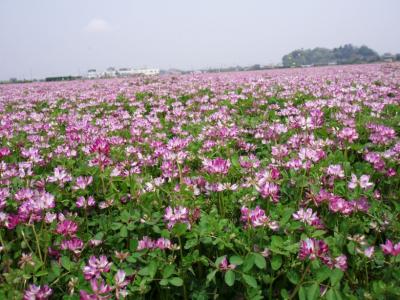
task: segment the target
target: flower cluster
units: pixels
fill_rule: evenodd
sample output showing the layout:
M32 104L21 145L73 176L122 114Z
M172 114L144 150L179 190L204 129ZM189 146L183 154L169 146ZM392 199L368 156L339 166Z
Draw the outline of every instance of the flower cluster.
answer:
M178 223L182 223L187 225L188 229L192 228L191 227L191 224L189 218L189 209L185 207L180 206L178 207L173 208L168 206L165 210L164 219L167 223L167 227L168 229L172 229L175 224Z
M243 206L241 209L241 221L244 222L246 227L250 226L255 228L261 226L267 226L271 229L276 231L279 227L278 223L274 221L272 221L265 215L265 211L258 206L256 206L256 208L252 210L247 208L248 207Z
M311 260L319 259L326 265L331 268L335 267L340 269L344 271L347 269L347 257L343 254L333 259L331 257L329 253L329 248L327 244L322 240L317 240L312 238L308 238L300 242L299 257L300 260L310 259Z
M400 253L400 242L396 244L393 244L391 240L388 239L384 244L381 244L381 248L384 254L395 256L399 255Z
M158 249L162 250L167 249L172 249L176 247L176 246L172 244L170 240L165 238L159 238L156 240L154 240L146 236L145 236L140 240L139 240L137 249L138 251L146 249Z

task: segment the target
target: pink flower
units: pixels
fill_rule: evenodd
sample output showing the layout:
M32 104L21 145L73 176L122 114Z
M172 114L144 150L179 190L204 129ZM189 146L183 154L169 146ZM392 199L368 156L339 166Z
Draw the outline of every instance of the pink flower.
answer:
M11 154L11 152L9 148L5 147L1 147L0 150L0 160L2 157L9 156L7 155Z
M308 238L306 239L301 241L300 244L299 256L300 260L304 260L307 258L313 260L317 258L320 258L327 255L329 249L327 244L322 240L317 240L312 238Z
M75 238L75 237L70 240L62 240L60 248L63 250L69 250L73 252L73 253L77 255L81 253L82 250L84 245L83 241L78 238Z
M91 207L95 205L95 201L93 197L91 196L88 197L87 200L82 196L78 197L76 204L77 207L87 209L85 208Z
M270 182L265 182L264 184L256 186L257 191L260 192L261 196L264 198L266 198L271 197L272 202L277 203L279 200L279 187L277 184Z
M41 286L37 286L33 284L32 283L24 293L23 300L44 300L48 299L51 295L53 291L52 290L48 285Z
M228 261L225 255L224 257L221 262L220 262L218 266L220 270L225 271L232 270L230 269L235 269L236 267L236 265L232 264L228 264Z
M326 173L329 175L338 178L344 178L345 176L344 171L341 165L331 165L327 168Z
M243 221L244 222L246 227L249 226L256 227L263 226L267 226L271 229L276 231L279 227L278 223L269 220L269 218L265 215L265 211L258 206L253 210L247 208L247 207L243 206L241 209L241 221Z
M382 145L386 145L390 143L396 137L396 133L394 129L383 125L377 124L371 124L367 125L367 127L371 132L369 138L373 143Z
M109 272L112 263L109 263L106 256L102 255L98 258L94 257L96 256L91 256L89 259L88 264L83 269L84 276L86 280L89 280L95 278L99 278L101 273L108 272Z
M110 145L108 141L102 138L97 138L94 143L90 146L90 153L100 153L105 155L108 156L110 152Z
M92 183L93 179L92 176L86 177L81 176L76 179L75 187L74 185L72 188L74 190L78 190L82 189L83 190Z
M318 228L322 227L322 225L320 220L318 217L316 212L313 212L311 208L309 208L306 210L303 209L305 208L302 208L292 215L295 220L298 220L303 222L311 226L315 226Z
M391 240L386 240L385 244L381 244L380 246L384 254L389 255L396 256L400 254L400 242L394 245Z
M230 166L231 165L229 160L225 160L219 157L215 159L207 159L207 158L203 160L203 166L205 171L211 174L218 174L225 175L228 173Z
M157 249L157 248L162 250L167 249L172 249L174 245L173 246L171 242L169 239L163 238L162 237L157 239L158 240L153 240L150 238L146 236L145 236L140 240L139 240L137 249L138 251L146 249Z
M114 277L114 282L116 286L116 287L120 288L124 288L125 287L129 284L129 280L126 280L126 275L125 271L122 270L118 270Z
M140 241L139 239L137 250L139 251L145 249L152 249L154 247L154 243L152 239L147 236L144 236Z
M350 143L351 143L355 140L358 139L358 135L357 131L354 128L346 127L342 129L338 134L339 139L344 140L342 141L346 141Z
M348 186L350 189L354 189L358 186L359 186L363 189L367 189L373 186L373 185L374 184L369 181L370 177L369 175L362 175L359 180L355 174L352 174L351 176L351 180L348 184Z
M104 280L102 278L101 280L94 278L93 277L90 281L91 287L93 294L89 294L89 293L83 290L80 291L80 299L83 300L104 300L111 299L112 295L108 294L112 291L112 289L109 285L105 284Z
M54 174L53 176L49 176L48 179L49 182L56 182L60 184L62 186L66 183L72 180L72 179L71 175L67 173L65 169L62 167L56 167L54 170Z
M70 236L70 237L74 237L78 229L78 227L77 223L74 222L69 220L65 220L61 222L57 225L57 227L56 232L61 235Z
M371 258L374 254L375 250L374 246L369 246L371 247L367 247L364 251L364 255L369 258Z
M347 257L343 254L335 258L334 265L337 268L341 269L342 271L346 271L348 266L347 265Z
M167 228L170 229L177 223L183 223L187 225L189 230L191 226L191 225L189 221L189 209L185 207L181 206L173 208L171 207L167 207L165 211L164 218L164 220L168 222L167 224Z

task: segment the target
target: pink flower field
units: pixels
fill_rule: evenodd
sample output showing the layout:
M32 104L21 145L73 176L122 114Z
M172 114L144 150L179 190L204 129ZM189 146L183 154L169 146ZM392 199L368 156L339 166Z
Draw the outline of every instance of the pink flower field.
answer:
M389 63L247 72L147 77L61 82L0 85L0 299L83 299L329 299L400 299L400 64Z

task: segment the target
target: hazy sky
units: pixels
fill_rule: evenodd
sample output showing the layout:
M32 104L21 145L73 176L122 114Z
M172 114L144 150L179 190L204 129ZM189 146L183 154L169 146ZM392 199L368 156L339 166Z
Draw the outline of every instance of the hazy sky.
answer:
M0 0L0 80L14 77L31 79L54 75L83 74L90 68L102 70L110 66L121 67L156 67L164 69L175 67L186 69L241 65L278 63L283 55L297 48L332 47L347 43L369 46L379 52L400 52L400 0L241 0L140 0L108 0Z

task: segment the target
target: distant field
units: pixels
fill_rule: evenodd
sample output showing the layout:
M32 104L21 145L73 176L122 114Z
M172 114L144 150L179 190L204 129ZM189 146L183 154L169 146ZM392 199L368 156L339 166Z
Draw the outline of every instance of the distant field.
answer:
M400 299L400 167L400 64L391 63L246 72L0 85L0 299L178 299Z

